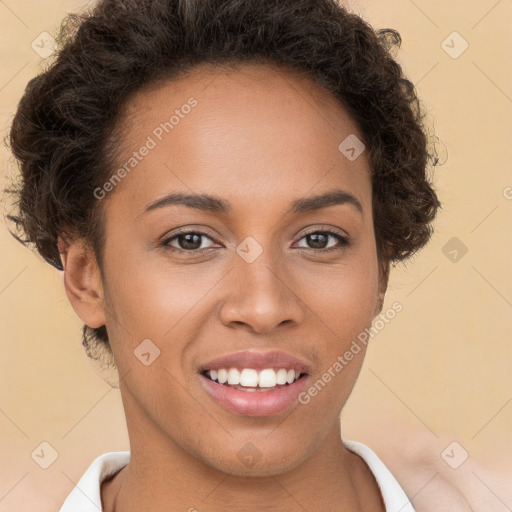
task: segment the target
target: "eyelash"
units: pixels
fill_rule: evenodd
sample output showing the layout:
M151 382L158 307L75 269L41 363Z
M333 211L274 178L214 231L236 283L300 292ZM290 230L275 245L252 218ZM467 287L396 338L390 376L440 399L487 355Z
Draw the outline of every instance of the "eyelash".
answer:
M169 250L180 253L197 254L202 254L215 248L209 248L190 250L186 250L170 246L169 242L183 235L190 234L195 234L209 238L210 240L215 241L206 233L195 230L185 230L175 234L171 237L164 239L159 245ZM325 249L317 249L299 248L299 249L311 251L319 253L329 253L333 251L342 250L346 249L350 244L348 237L343 236L336 232L329 230L317 229L306 233L299 239L299 241L308 236L314 234L325 234L335 237L340 243L342 247L333 247Z

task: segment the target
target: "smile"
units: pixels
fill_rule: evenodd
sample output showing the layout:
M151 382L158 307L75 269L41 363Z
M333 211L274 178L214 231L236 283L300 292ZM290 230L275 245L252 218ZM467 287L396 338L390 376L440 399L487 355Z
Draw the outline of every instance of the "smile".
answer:
M281 413L291 407L294 403L298 403L298 397L307 385L309 374L296 372L292 369L288 370L284 368L276 369L269 368L258 371L250 368L245 368L240 371L236 368L222 369L206 371L198 374L204 389L216 402L231 412L243 416L269 416Z

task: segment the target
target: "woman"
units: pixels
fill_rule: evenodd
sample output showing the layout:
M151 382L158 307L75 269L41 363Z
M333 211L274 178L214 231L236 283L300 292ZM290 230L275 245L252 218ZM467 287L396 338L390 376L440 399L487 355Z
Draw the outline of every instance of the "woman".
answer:
M391 263L407 259L428 242L439 201L426 175L432 159L416 93L389 51L401 41L396 31L376 31L332 0L103 0L87 15L69 17L63 27L57 61L28 84L12 125L10 141L23 175L17 192L20 210L12 215L21 242L34 245L47 262L64 272L65 290L74 309L84 323L84 346L89 353L113 354L130 438L130 452L109 452L95 459L61 508L61 512L102 510L108 512L189 510L298 511L333 510L374 512L415 510L398 482L370 448L358 442L341 439L339 417L360 372L367 346L364 334L382 310Z

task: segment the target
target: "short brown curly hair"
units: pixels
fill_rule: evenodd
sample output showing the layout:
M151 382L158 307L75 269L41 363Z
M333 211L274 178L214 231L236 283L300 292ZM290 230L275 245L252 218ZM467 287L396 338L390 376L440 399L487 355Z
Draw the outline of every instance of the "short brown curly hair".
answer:
M379 260L389 262L405 260L426 244L432 233L431 223L441 205L427 177L427 171L437 163L424 122L424 113L413 86L391 54L402 43L399 33L391 29L375 30L363 19L332 0L101 0L90 12L67 15L58 34L59 49L55 59L47 69L29 82L19 105L11 127L9 143L21 169L20 178L8 192L14 194L17 211L7 216L17 229L12 233L21 243L34 245L46 262L62 270L57 240L59 235L82 237L91 243L101 269L103 241L101 209L93 191L111 175L115 142L114 131L126 102L143 87L161 80L172 80L201 63L247 62L253 60L276 62L307 74L336 97L348 111L359 127L367 148L372 175L373 217ZM90 330L84 325L84 345L87 350L91 335L108 346L106 326Z

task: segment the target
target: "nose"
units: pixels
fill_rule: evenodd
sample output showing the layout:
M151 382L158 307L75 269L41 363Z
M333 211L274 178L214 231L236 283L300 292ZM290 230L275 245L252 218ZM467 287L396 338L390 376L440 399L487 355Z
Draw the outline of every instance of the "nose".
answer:
M283 263L277 264L264 252L254 261L249 263L239 256L235 258L234 267L227 277L227 281L222 286L225 291L220 309L220 319L225 326L241 328L258 333L272 333L280 326L295 326L301 323L305 315L305 306L299 295L300 291L298 284L289 271L285 271Z

